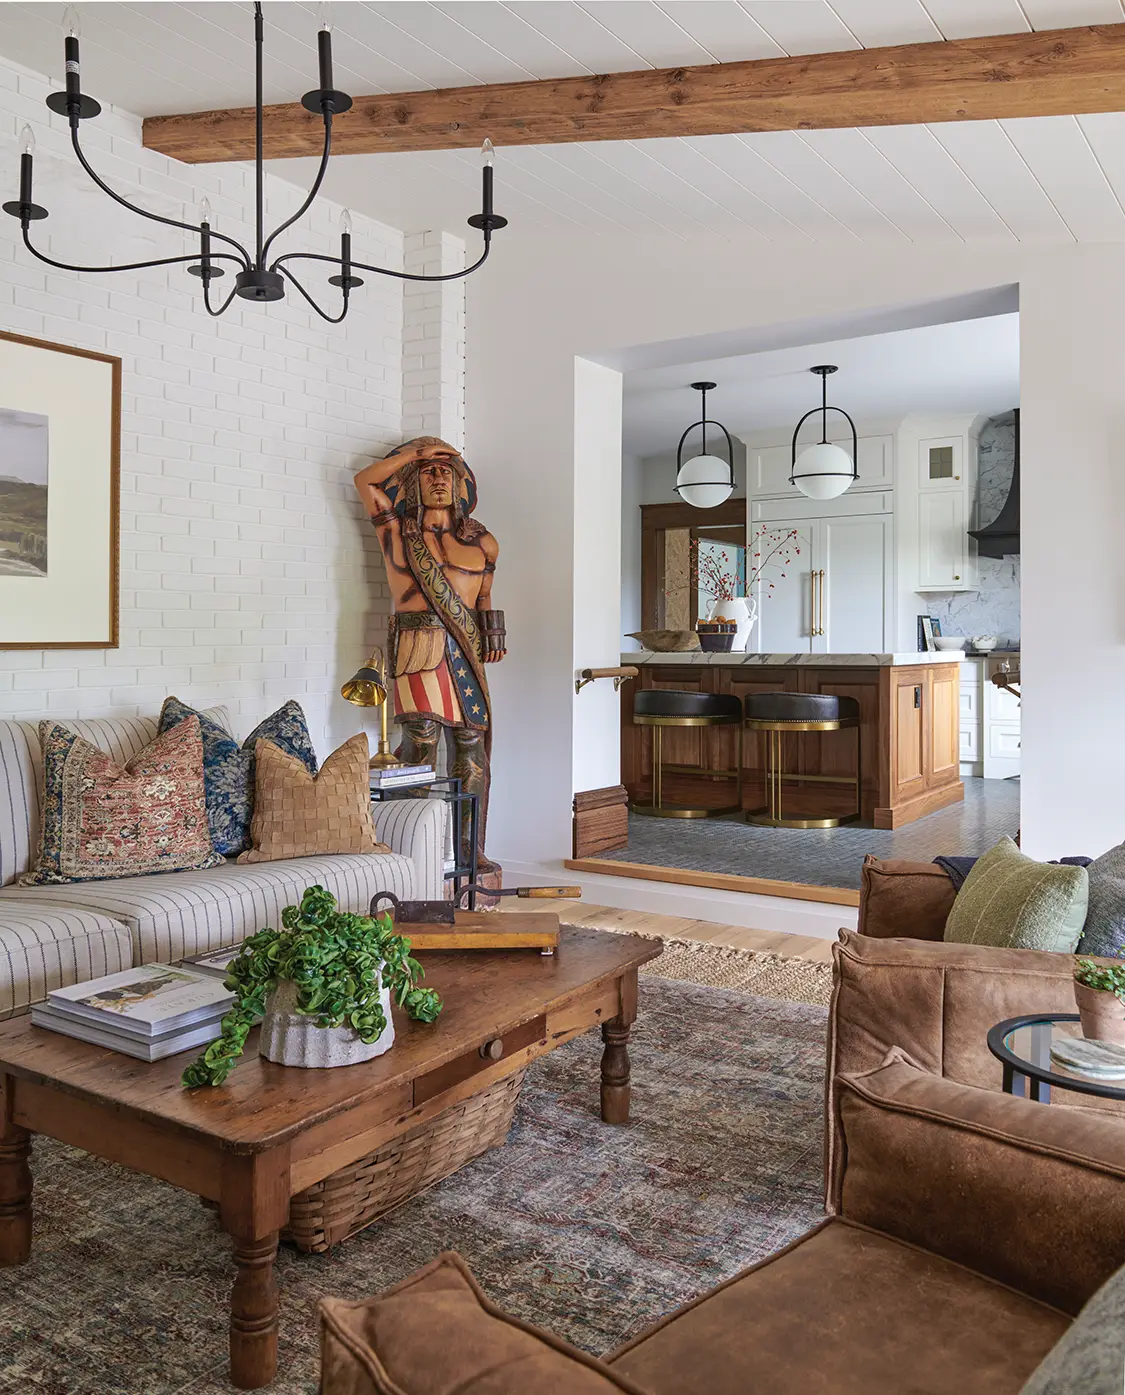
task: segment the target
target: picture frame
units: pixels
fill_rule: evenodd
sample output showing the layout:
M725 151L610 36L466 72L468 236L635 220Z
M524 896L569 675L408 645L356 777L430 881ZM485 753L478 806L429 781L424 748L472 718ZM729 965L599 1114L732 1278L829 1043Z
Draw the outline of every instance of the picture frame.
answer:
M931 616L918 616L919 645L920 652L932 652L936 650L935 635L940 632L939 623Z
M0 331L0 649L117 648L119 643L121 359L107 354Z

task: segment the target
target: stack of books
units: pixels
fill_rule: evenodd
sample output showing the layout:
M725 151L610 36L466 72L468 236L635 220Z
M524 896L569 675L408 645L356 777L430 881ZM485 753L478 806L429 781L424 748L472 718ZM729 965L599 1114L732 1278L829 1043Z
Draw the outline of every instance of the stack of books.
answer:
M388 790L432 783L435 777L435 771L432 765L403 765L370 770L370 789L375 790Z
M32 1024L151 1062L197 1047L219 1037L222 1017L234 1002L234 997L213 974L200 973L186 967L151 964L53 991L43 1003L32 1005Z

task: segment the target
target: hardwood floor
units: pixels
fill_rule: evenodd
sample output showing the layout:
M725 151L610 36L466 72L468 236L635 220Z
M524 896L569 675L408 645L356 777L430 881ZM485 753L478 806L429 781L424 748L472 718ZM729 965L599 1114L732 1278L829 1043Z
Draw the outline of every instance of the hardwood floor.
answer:
M572 900L553 902L541 906L531 903L534 909L557 911L564 923L622 931L633 931L659 935L663 938L677 938L813 961L830 961L832 941L823 938L760 930L699 920L621 909ZM505 909L528 911L529 902L508 900L499 903Z

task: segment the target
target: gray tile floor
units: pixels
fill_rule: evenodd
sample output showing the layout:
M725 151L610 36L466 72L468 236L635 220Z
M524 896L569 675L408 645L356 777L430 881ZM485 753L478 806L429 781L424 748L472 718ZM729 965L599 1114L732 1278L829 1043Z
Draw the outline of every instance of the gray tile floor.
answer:
M660 819L630 815L629 848L602 855L610 859L659 866L858 889L863 858L868 852L882 858L904 858L927 861L938 855L981 855L1006 834L1014 837L1019 827L1019 780L965 779L965 802L924 817L896 831L877 830L862 823L825 830L768 829L733 819L695 820Z

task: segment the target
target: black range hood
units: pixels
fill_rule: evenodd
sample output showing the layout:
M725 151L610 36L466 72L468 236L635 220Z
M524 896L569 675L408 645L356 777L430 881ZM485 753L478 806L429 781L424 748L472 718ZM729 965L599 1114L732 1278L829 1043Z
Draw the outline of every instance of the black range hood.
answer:
M993 522L986 527L976 530L970 530L969 535L978 542L978 555L998 559L1008 555L1019 555L1020 548L1020 409L1016 408L1013 413L1014 423L1014 469L1009 494L999 514Z

